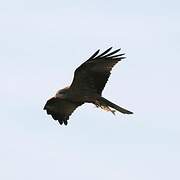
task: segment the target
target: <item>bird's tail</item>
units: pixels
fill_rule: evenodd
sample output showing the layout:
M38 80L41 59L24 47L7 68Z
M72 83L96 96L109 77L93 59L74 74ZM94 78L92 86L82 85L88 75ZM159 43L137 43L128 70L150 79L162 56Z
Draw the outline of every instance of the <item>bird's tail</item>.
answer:
M101 97L100 99L100 103L99 101L100 105L99 106L103 109L104 109L108 111L111 111L114 115L115 111L112 110L108 107L110 107L124 114L133 114L133 112L127 110L111 102L103 97Z

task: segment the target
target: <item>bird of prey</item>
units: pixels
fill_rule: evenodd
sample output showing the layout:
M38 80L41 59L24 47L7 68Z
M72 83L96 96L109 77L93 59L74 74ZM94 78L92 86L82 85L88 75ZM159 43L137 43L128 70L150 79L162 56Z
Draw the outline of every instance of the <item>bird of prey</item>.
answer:
M111 73L111 71L114 65L123 59L125 59L124 54L116 54L121 50L119 49L115 50L111 52L112 47L99 55L100 50L96 51L90 58L79 66L75 71L73 80L70 86L64 88L58 91L55 96L49 99L46 103L44 107L48 114L50 114L54 120L56 120L61 124L67 125L69 117L75 109L85 103L91 103L96 105L96 107L99 107L114 114L116 110L122 113L127 114L132 114L132 112L125 109L117 105L102 97L102 92L106 84Z

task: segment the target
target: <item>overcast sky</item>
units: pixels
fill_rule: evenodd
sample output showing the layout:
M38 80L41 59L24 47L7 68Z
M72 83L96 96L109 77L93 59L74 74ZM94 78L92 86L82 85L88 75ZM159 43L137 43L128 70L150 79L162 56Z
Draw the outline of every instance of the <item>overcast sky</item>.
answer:
M0 180L47 180L51 179L56 180L62 179L67 180L77 179L82 180L121 180L170 180L180 180L180 92L180 20L179 1L171 0L132 1L128 0L124 1L113 0L108 2L100 0L82 1L33 0L29 1L17 0L0 1L0 71L1 115L0 138L1 145L0 152ZM71 116L67 127L61 126L43 111L43 107L49 97L53 96L57 90L71 83L73 76L73 71L84 61L98 49L105 50L111 46L122 49L122 53L126 53L126 58L115 67L103 93L103 96L123 107L133 111L134 115L125 115L118 113L114 116L97 108L93 105L88 104L80 107Z

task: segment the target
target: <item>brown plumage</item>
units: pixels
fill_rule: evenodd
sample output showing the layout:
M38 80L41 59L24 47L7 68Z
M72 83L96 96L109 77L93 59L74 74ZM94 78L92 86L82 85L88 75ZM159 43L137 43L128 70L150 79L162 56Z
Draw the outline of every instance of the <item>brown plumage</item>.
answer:
M120 51L120 49L114 50L116 51L110 52L112 47L103 52L102 54L98 55L100 50L96 51L89 59L82 64L76 69L74 74L74 78L70 86L60 90L57 93L54 97L48 100L43 109L54 118L53 119L58 121L62 126L63 122L67 126L69 117L76 108L81 105L85 103L92 103L101 108L114 114L115 110L125 114L132 114L132 112L125 109L113 103L101 96L104 88L107 82L112 70L113 66L120 61L125 58L123 54L115 54Z

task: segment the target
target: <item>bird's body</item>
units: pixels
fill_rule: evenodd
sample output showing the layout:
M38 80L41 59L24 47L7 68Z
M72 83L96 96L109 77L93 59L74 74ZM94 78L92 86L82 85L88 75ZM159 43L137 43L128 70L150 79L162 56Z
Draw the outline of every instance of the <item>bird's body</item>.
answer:
M114 115L115 110L125 114L132 114L132 112L120 107L106 99L102 96L102 92L109 77L110 76L110 72L114 65L124 58L123 56L124 54L113 55L121 50L119 49L114 51L110 53L107 53L113 48L110 48L98 56L99 50L92 55L89 59L82 64L75 70L73 82L70 86L65 88L58 91L54 97L48 100L44 107L48 114L52 115L53 119L58 120L60 124L63 124L67 125L69 117L76 108L81 105L85 103L92 103L101 108L107 111L111 111Z

